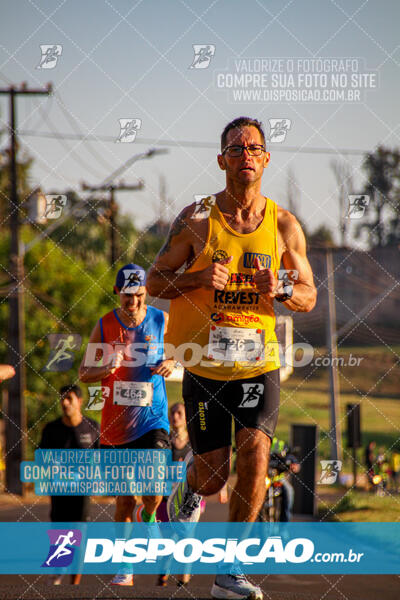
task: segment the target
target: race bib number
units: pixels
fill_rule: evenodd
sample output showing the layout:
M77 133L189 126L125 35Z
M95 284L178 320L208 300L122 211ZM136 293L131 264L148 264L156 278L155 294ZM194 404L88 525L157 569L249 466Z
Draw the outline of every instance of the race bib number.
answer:
M212 326L210 330L208 352L208 357L215 360L232 361L242 362L264 360L265 330L257 329L237 328Z
M127 406L148 407L152 406L153 392L153 382L138 382L116 381L114 385L113 404Z

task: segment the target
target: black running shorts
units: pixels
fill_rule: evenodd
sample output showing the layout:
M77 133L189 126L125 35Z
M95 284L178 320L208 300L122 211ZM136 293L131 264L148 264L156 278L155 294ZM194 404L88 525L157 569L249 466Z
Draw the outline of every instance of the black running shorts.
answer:
M90 496L81 496L71 495L69 496L51 496L51 507L50 518L52 522L84 522L89 521L90 503Z
M277 424L279 408L280 384L279 368L253 378L228 381L213 380L195 375L185 370L183 381L183 396L185 404L187 424L191 445L195 454L201 454L231 445L233 417L236 432L243 428L253 428L261 430L272 439Z

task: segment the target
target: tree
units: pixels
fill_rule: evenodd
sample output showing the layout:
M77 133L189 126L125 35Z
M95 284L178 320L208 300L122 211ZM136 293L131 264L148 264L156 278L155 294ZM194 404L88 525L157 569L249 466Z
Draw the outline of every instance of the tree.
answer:
M307 235L307 241L310 246L317 247L335 247L336 245L334 241L332 232L329 228L324 225L320 225L313 233Z
M70 213L70 217L63 222L50 236L58 245L84 260L88 264L95 264L101 262L109 256L110 232L110 225L109 220L110 214L109 199L101 197L89 197L82 208L77 209L77 205L83 201L74 190L67 190L65 193L67 197L67 209ZM115 225L118 234L119 260L122 264L131 262L138 233L130 216L118 214L116 218Z
M115 280L115 271L109 269L108 260L100 257L96 264L91 265L53 241L46 239L37 244L25 255L25 314L26 355L25 359L27 383L26 400L28 428L28 453L30 457L39 440L43 425L60 414L58 392L60 387L69 383L78 383L78 366L91 331L97 319L116 306L117 298L113 293L113 287ZM73 366L68 372L52 372L43 370L48 360L50 348L47 336L52 333L79 333L82 337L82 344L80 350L76 352ZM6 297L2 297L0 305L0 329L3 333L7 329L8 309ZM0 243L0 263L7 261L9 242L8 236L2 236ZM23 226L22 239L27 242L37 235L29 226ZM0 349L0 361L4 361L7 349L3 334Z
M356 237L360 237L362 232L367 231L368 233L370 247L381 247L391 244L400 243L400 225L399 221L400 199L400 151L396 149L391 150L380 145L374 152L366 155L362 166L367 178L363 193L371 198L365 214L369 221L362 220L356 229Z
M142 266L146 269L149 269L162 246L165 240L165 237L161 236L155 232L152 227L142 232L138 237L133 258L133 262Z

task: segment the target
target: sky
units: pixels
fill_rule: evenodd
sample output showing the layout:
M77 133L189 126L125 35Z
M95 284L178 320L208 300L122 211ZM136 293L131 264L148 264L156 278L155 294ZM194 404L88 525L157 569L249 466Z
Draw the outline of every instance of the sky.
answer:
M138 227L148 226L159 214L159 176L165 175L171 217L194 200L194 195L214 193L224 188L225 179L216 162L220 134L227 122L243 114L263 121L267 135L271 136L269 119L286 120L286 137L268 144L272 159L263 177L262 192L287 209L287 180L289 168L294 173L298 187L297 208L299 216L311 231L322 223L337 232L339 214L336 185L331 166L331 160L346 160L352 169L356 193L363 189L362 152L371 152L380 144L390 147L400 146L398 111L400 47L398 40L400 5L396 0L377 2L357 0L247 0L210 0L60 1L21 0L17 3L3 0L0 51L0 86L27 82L28 87L41 88L52 81L54 96L20 96L16 102L21 144L34 159L31 185L39 185L45 193L80 187L82 181L97 186L128 159L153 147L168 148L168 153L137 162L122 175L127 185L142 177L146 185L142 192L118 192L117 197L122 213L131 213ZM120 119L141 119L135 139L120 143ZM62 46L54 68L41 68L41 45ZM90 136L90 143L84 139L66 140L37 136L47 132ZM9 119L7 96L0 96L1 129L5 128ZM225 87L239 74L249 74L246 86L240 79L235 89ZM203 51L195 46L210 47L209 57L199 61ZM333 68L341 68L342 80L331 78ZM295 94L307 93L308 101L299 101ZM331 102L322 97L324 90L331 90ZM2 150L8 145L6 134L0 140ZM271 95L274 89L282 94L276 101ZM345 156L343 150L357 151Z

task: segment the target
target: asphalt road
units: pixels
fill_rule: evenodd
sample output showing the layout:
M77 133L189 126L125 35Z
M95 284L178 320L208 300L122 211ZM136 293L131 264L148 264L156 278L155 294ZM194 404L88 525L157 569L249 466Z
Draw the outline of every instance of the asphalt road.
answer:
M0 600L68 600L77 599L81 600L138 598L143 600L162 599L173 599L201 600L211 598L210 591L214 578L209 575L194 575L186 588L177 588L176 584L177 578L171 576L167 588L156 587L157 576L142 575L135 578L134 587L122 587L110 585L111 576L83 576L80 586L73 586L68 583L57 586L51 586L47 584L44 576L5 576L0 576ZM400 596L400 581L398 576L374 576L370 575L360 576L326 576L262 575L251 577L251 581L259 584L264 592L264 600L397 600Z
M70 585L66 576L63 585L55 586L49 585L45 576L31 575L0 575L0 600L68 600L77 599L81 600L137 598L142 600L159 599L173 599L201 600L211 598L210 591L213 581L213 575L194 575L186 588L177 588L177 576L171 576L167 587L161 588L156 586L157 575L139 575L135 577L135 586L126 588L110 585L111 576L84 575L79 586ZM400 576L390 575L301 575L282 575L251 576L251 580L260 585L264 593L264 600L400 600ZM0 498L0 521L48 521L49 506L47 499L32 499L28 501L2 496ZM113 500L109 499L105 502L96 502L92 504L92 521L104 521L112 520L114 511ZM206 512L202 519L209 521L226 521L227 505L220 505L213 496L208 500ZM298 515L295 520L305 520Z

